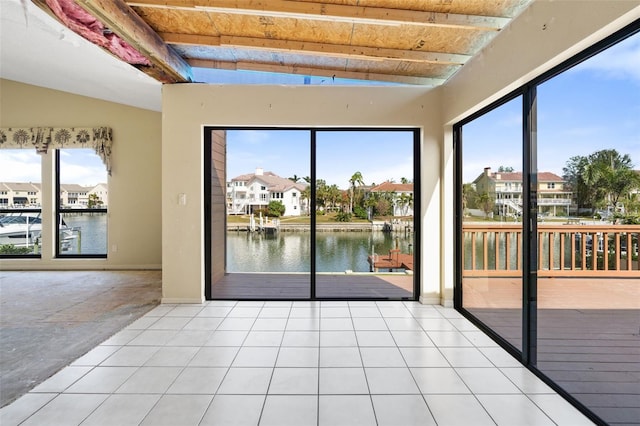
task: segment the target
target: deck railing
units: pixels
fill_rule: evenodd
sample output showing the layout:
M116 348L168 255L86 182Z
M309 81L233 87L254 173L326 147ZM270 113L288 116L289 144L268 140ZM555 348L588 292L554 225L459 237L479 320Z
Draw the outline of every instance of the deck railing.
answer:
M586 225L548 224L538 223L538 277L633 277L640 278L640 269L638 263L638 247L640 239L640 225ZM493 276L497 277L520 276L522 269L522 228L520 224L469 224L463 224L463 276Z

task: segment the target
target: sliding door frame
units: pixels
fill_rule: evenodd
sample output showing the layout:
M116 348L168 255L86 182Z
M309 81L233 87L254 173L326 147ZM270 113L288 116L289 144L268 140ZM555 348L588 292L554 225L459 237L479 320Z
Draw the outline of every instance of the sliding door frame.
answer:
M421 269L420 261L421 247L421 228L420 224L421 206L421 187L420 183L421 171L421 129L413 127L395 127L387 128L357 127L303 127L255 126L251 127L233 126L203 126L204 181L203 185L204 241L204 295L206 300L214 300L212 293L212 275L211 254L212 232L211 216L212 208L211 192L212 162L212 131L220 130L227 131L245 130L264 131L308 131L310 147L310 211L310 227L311 243L310 250L309 295L308 299L293 299L285 298L268 300L315 300L386 301L401 300L414 301L419 300ZM316 153L317 133L336 132L412 132L413 172L413 253L414 259L413 282L413 293L411 298L379 298L357 297L348 299L336 297L316 297L316 227L317 223L315 214L316 200L316 187L314 183L317 179L316 160ZM244 298L241 300L264 300L258 295L254 298Z

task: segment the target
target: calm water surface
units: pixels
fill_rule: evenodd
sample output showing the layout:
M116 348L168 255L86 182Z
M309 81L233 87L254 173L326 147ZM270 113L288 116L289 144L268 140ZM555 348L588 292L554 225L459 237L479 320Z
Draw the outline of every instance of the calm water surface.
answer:
M229 231L227 235L227 272L310 272L311 248L311 232L281 232L274 236L245 232ZM412 237L401 234L392 234L380 232L318 232L316 236L316 268L318 272L342 272L349 270L356 272L369 272L368 256L374 251L378 254L386 254L397 245L403 253L413 252Z

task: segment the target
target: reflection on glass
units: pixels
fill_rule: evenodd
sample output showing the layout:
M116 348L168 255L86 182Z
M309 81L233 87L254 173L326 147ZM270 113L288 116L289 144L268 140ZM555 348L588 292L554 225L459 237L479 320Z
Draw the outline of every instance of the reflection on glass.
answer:
M517 97L463 126L462 170L463 236L462 259L463 307L519 350L522 346L522 210L523 206L522 167L522 97Z
M42 229L41 206L42 195L41 188L41 157L32 149L0 149L0 255L7 255L14 256L39 254L41 246L41 233Z
M414 172L413 165L414 133L410 131L373 131L318 131L316 139L316 238L316 291L318 297L389 298L413 298L413 211L414 197L413 186Z
M541 172L538 195L541 214L538 219L540 260L538 274L538 342L537 367L607 423L639 423L637 397L640 392L640 358L637 351L638 334L640 271L638 264L638 244L640 232L640 143L640 131L640 83L636 65L626 60L640 48L640 34L630 38L540 85L538 89L538 161Z
M74 149L58 149L59 173L58 177L60 190L59 196L58 239L58 255L94 255L103 256L107 254L107 210L109 199L107 183L107 173L104 165L93 149Z

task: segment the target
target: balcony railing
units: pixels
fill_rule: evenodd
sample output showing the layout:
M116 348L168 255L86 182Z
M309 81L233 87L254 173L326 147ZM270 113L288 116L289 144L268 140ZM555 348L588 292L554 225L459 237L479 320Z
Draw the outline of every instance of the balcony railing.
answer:
M640 269L638 263L638 246L640 238L640 225L567 225L538 223L538 277L640 277ZM522 275L522 225L484 224L463 224L463 277L479 276L504 277Z

